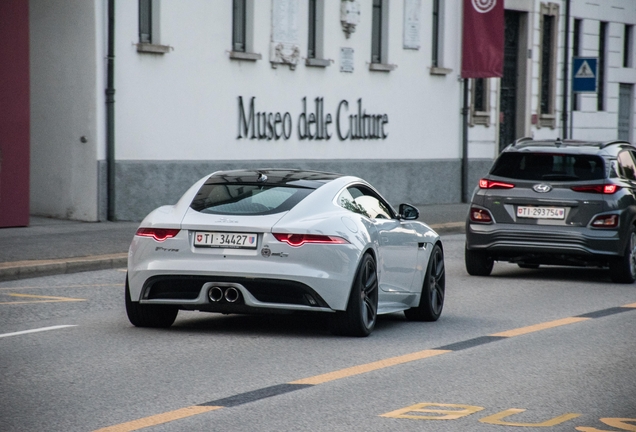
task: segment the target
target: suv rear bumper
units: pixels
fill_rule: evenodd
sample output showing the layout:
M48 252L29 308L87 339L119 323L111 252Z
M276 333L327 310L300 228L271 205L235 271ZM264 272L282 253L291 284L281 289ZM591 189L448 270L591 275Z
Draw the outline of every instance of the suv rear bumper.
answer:
M466 244L468 250L481 250L486 251L496 259L501 260L546 262L561 256L569 256L585 261L607 261L609 258L622 255L623 250L620 239L620 233L618 229L591 229L584 227L542 226L539 230L537 225L525 226L518 224L477 224L468 222L466 228Z

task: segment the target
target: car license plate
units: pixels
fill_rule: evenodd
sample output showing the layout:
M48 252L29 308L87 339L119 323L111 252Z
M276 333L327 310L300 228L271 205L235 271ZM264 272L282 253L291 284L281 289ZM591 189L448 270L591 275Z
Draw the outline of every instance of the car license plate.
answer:
M547 207L539 207L517 206L517 217L522 218L549 219L564 219L565 215L565 208Z
M255 249L257 246L257 234L251 233L214 232L195 232L194 245L198 247L211 247L234 248L248 248Z

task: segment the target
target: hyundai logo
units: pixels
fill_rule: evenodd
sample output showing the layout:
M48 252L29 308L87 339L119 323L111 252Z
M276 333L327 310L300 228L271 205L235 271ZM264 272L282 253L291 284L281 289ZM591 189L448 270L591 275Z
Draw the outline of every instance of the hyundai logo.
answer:
M543 184L538 184L533 186L533 190L536 192L540 193L544 193L549 192L552 188L550 185L542 183Z

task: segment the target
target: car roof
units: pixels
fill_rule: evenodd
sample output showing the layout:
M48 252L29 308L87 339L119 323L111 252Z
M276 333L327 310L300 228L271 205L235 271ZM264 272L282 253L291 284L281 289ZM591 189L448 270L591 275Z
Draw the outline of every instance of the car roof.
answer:
M344 176L343 174L306 170L269 168L264 169L242 170L218 171L210 175L204 184L249 184L284 185L303 187L315 189L331 181Z
M504 149L505 152L512 151L526 152L531 151L552 153L556 150L563 153L586 154L605 154L609 155L614 154L625 148L635 148L632 144L627 141L619 140L604 141L582 140L562 140L558 138L554 140L534 140L528 137L524 137L517 140Z

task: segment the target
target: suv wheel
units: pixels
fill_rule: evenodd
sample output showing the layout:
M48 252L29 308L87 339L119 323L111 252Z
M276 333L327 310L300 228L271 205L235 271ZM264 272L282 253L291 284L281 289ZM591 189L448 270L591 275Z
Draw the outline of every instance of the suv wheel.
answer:
M465 247L465 266L468 273L473 276L486 276L490 275L493 268L494 261L492 257L488 256L485 252L481 251L474 250L470 250Z
M624 255L609 263L610 275L613 282L620 283L633 283L636 279L636 228L632 225L628 232L628 239Z

